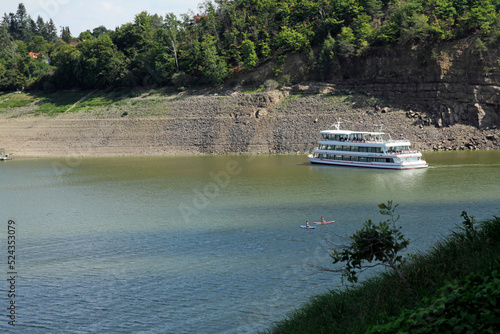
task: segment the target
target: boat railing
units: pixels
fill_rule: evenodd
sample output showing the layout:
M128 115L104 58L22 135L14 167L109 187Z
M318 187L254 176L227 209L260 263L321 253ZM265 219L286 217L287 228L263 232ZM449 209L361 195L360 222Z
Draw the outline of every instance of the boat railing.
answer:
M389 150L385 152L359 152L362 153L368 153L385 154L397 155L404 154L418 154L421 152L418 150L405 150L399 151L393 150ZM330 149L318 147L314 147L314 151L318 150L329 151L349 152L353 152L351 151L344 151L332 149L333 148ZM358 152L356 151L355 151L356 153Z
M403 150L401 151L386 151L387 154L417 154L421 152L417 150Z
M383 143L387 142L385 140L373 139L337 139L339 140L327 138L323 138L322 140L329 141L343 142L354 143Z
M405 143L409 141L403 140L383 139L368 138L364 139L341 139L337 140L328 138L322 138L322 140L327 141L345 142L348 143L369 143L384 144Z

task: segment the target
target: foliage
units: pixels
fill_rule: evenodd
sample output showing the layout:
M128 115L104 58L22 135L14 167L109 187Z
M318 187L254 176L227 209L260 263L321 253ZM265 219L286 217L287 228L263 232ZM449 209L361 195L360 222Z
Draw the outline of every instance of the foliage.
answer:
M70 43L72 39L70 29L67 25L66 27L62 27L61 32L61 38L64 42L69 43Z
M192 79L191 80L190 76L183 72L176 72L178 73L174 73L172 77L172 83L178 88L182 88L188 86Z
M463 217L464 221L462 222L463 228L462 227L463 233L461 234L456 233L458 238L460 234L461 235L465 236L467 240L472 242L476 237L477 236L477 232L474 226L476 222L474 218L475 217L469 217L466 211L462 211L461 217Z
M341 262L347 262L342 277L353 283L358 282L358 273L364 269L378 265L385 265L395 270L403 281L407 281L406 280L397 266L403 262L403 257L397 254L408 246L409 240L405 238L400 229L396 227L396 223L399 217L395 212L398 205L393 205L391 200L386 204L379 204L380 212L383 215L389 216L388 220L381 222L377 225L370 220L366 221L361 229L357 231L350 237L352 243L341 250L335 250L331 255L334 264ZM372 266L368 266L364 264L366 262L371 263L375 261L379 263Z
M279 33L277 37L277 45L286 51L303 51L307 49L309 45L309 41L307 37L303 34L295 30L285 26Z
M241 48L242 50L242 56L244 60L243 65L248 69L250 69L256 66L258 59L257 52L256 54L255 46L254 42L251 41L247 39L242 42Z
M93 88L105 88L119 84L123 74L126 73L124 57L116 49L108 35L103 35L98 38L82 43L77 46L77 50L81 52L81 59L80 63L81 67L81 83L84 87Z
M494 333L500 326L500 274L499 270L495 270L488 275L473 274L462 280L451 283L438 290L433 297L425 297L417 308L403 311L400 316L389 319L387 324L374 326L366 333L394 333L398 332L425 333L442 333L446 332L461 333Z
M162 16L145 12L138 13L133 20L111 31L101 26L82 32L76 39L71 36L70 27L61 27L60 36L52 19L46 22L39 15L35 21L27 13L22 2L15 13L5 14L0 25L0 90L8 90L43 86L61 88L75 87L144 86L173 84L175 74L182 72L192 78L192 82L209 85L222 83L242 66L249 70L269 60L280 61L290 53L301 53L308 55L314 50L319 50L318 61L308 63L310 72L327 81L334 73L336 64L344 58L358 57L367 53L374 46L429 44L471 36L477 37L477 43L490 43L500 38L500 0L468 1L444 0L361 0L251 0L209 0L200 5L196 14L192 12L178 17L171 13ZM50 66L35 63L28 59L28 52L41 53ZM276 64L272 74L277 78L282 75L283 64ZM96 44L103 48L98 56L84 51L95 48ZM76 41L81 43L77 46L69 44ZM80 44L92 44L88 49Z
M225 62L224 58L219 55L216 46L216 42L214 37L209 35L205 35L201 45L203 52L203 57L199 64L199 69L202 74L204 81L208 84L218 84L222 83L225 78L227 74L226 62Z
M356 41L353 31L350 27L342 27L342 31L341 32L337 37L337 46L339 53L346 57L354 56L356 47L355 43Z

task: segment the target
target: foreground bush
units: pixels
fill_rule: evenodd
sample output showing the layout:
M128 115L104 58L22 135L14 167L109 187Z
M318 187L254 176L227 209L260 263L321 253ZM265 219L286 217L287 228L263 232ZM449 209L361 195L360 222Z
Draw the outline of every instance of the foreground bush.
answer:
M461 281L456 281L443 287L431 298L424 298L418 308L411 310L406 310L398 317L392 318L388 324L375 326L367 333L396 333L400 332L419 333L443 333L447 332L460 333L496 333L500 328L500 272L496 270L487 275L472 275Z

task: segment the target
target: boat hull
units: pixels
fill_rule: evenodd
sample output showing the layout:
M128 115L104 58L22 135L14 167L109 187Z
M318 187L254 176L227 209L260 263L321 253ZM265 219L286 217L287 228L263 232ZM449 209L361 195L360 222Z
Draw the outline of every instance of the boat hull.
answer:
M335 160L315 158L309 155L310 162L314 164L321 164L338 166L353 167L366 168L389 169L401 170L412 169L420 169L427 168L428 164L424 162L402 163L390 163L368 162L349 161L339 160Z

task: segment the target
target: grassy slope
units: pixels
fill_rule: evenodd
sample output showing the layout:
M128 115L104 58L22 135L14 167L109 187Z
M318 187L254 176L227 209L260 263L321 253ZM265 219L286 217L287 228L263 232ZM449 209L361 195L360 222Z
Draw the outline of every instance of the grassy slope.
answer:
M282 321L274 326L268 333L363 333L374 324L384 323L387 316L398 316L403 309L414 309L424 297L432 297L438 289L455 280L460 280L472 273L487 274L500 267L500 218L496 217L488 221L482 222L476 236L472 238L467 237L465 230L454 232L427 254L418 255L402 269L411 287L404 286L397 276L390 273L384 274L362 283L358 287L332 291L330 293L315 297L306 305L291 315L289 319Z
M4 113L17 108L26 108L27 114L55 116L68 111L74 112L91 110L96 107L103 107L120 104L127 103L128 99L151 94L155 94L160 95L165 93L164 91L158 92L153 90L139 89L132 90L130 89L123 89L121 90L102 90L98 91L84 90L71 90L50 92L38 91L31 91L20 94L12 93L0 92L0 113Z

